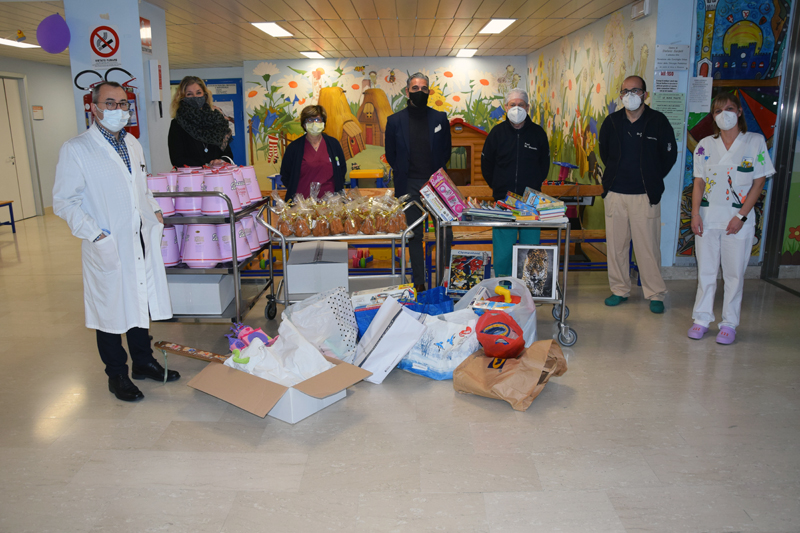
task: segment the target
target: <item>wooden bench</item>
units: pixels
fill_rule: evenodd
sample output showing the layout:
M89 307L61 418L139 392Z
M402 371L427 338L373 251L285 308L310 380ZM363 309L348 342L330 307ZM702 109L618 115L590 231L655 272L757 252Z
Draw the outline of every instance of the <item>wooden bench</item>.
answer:
M13 201L0 201L0 207L8 207L10 220L9 222L0 222L0 226L6 225L10 225L12 229L12 233L16 233L14 218L13 211Z

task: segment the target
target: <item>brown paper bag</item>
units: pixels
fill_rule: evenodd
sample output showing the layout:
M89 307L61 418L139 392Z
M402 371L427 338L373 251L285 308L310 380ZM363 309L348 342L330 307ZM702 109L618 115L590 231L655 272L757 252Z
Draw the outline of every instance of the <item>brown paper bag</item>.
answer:
M560 346L552 339L535 342L516 359L495 359L485 356L483 349L478 350L462 362L453 373L453 383L455 391L508 401L514 410L525 411L542 390L551 376L562 376L567 370L567 364Z

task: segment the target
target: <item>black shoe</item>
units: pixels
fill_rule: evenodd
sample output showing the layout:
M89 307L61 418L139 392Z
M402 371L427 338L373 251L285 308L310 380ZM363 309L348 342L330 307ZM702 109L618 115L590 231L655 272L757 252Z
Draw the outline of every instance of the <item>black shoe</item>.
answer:
M153 360L145 365L139 366L133 365L132 369L131 378L139 380L149 378L156 381L164 381L164 374L165 370L157 361ZM178 380L181 375L176 371L170 369L167 373L167 377L166 381L170 382Z
M136 401L144 398L143 393L135 386L127 375L119 375L117 376L109 377L109 391L115 394L115 395L119 400L131 402L132 401Z
M415 285L415 290L417 294L418 294L425 291L425 285L423 284L417 284L419 285Z

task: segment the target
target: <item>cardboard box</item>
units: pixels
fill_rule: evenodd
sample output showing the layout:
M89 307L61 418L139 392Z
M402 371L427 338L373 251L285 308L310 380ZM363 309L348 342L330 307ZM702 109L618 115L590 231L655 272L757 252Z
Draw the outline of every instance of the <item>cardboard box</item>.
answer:
M348 255L346 242L325 241L312 241L294 244L290 253L287 268L287 286L290 294L315 294L341 286L349 291L348 270Z
M460 219L463 210L468 208L469 206L461 194L458 188L449 177L442 167L432 175L429 182L434 190L456 218Z
M235 288L233 274L219 275L171 274L167 277L173 313L179 315L220 315L235 298Z
M416 292L413 284L403 284L354 292L351 297L351 300L354 308L381 305L386 299L388 295L396 299L407 299L416 300Z
M334 358L325 358L336 366L290 388L218 363L211 363L189 382L188 386L218 398L262 418L268 415L288 423L293 424L346 397L346 388L372 375L372 373Z

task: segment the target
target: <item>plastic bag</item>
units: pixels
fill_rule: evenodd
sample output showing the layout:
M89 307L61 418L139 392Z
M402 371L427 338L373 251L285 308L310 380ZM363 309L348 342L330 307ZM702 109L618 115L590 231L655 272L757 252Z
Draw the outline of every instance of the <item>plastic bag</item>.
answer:
M381 306L375 318L358 344L353 364L374 373L365 380L379 385L416 343L425 331L425 326L419 322L419 314L409 310L389 295Z
M425 333L400 362L398 368L437 380L445 380L452 379L454 370L469 356L480 348L476 333L476 327L478 316L470 308L437 316L426 316L424 323L426 327Z
M333 367L311 343L307 341L290 321L283 321L279 327L278 337L273 345L269 347L265 346L261 339L256 339L248 346L241 351L241 355L237 359L245 362L237 363L232 356L225 361L225 365L274 382L289 387L321 373Z
M288 307L282 314L282 320L291 322L303 336L321 352L326 355L337 358L349 363L353 360L356 351L358 329L351 301L348 293L342 286L320 293Z
M455 305L455 311L468 308L481 288L486 288L493 295L495 287L499 285L500 281L511 281L510 294L521 298L520 303L503 310L513 317L522 329L526 348L537 340L536 319L536 310L535 303L528 288L521 280L511 277L502 277L500 278L491 278L483 281L468 291Z

